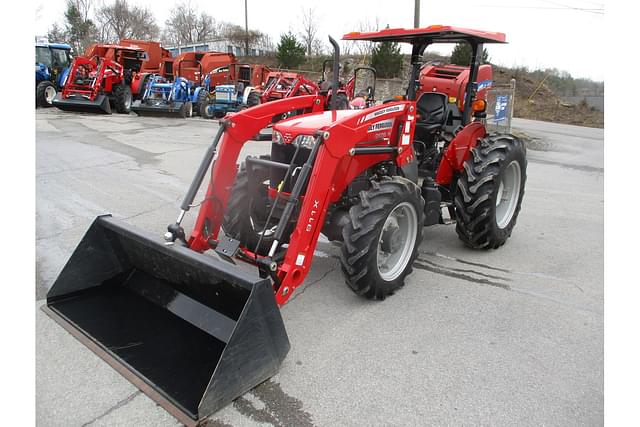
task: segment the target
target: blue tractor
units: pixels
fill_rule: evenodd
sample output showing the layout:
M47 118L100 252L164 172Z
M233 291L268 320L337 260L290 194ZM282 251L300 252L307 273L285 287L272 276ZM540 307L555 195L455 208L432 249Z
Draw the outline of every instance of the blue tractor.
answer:
M42 42L36 42L35 50L36 56L36 107L50 107L57 93L64 85L68 73L71 60L71 46L67 44Z
M178 116L184 118L192 117L193 112L193 106L196 102L200 93L204 88L195 86L191 81L181 77L176 77L172 82L159 75L153 75L147 80L145 89L141 99L134 101L131 107L132 111L141 116Z

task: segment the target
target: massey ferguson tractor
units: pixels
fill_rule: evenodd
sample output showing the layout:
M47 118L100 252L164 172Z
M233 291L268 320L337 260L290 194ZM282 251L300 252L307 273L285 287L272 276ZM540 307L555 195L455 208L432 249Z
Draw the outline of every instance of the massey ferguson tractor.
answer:
M52 103L61 110L70 111L95 112L110 114L112 104L118 113L128 114L133 100L132 81L141 81L136 78L141 71L144 62L148 57L146 52L139 47L103 44L95 44L88 49L84 56L76 57L71 65L69 73L62 92L58 93Z
M305 95L274 101L226 115L197 169L175 222L169 225L164 239L141 231L108 215L97 217L48 292L45 310L72 334L186 425L196 424L276 373L290 346L278 306L283 306L306 280L320 233L342 245L341 264L347 286L362 297L381 300L399 290L412 270L425 226L449 222L448 212L452 213L459 239L470 248L493 249L504 245L514 229L524 194L527 161L524 144L512 135L488 133L483 123L486 101L478 97L480 61L484 43L505 43L505 34L444 26L413 29L385 29L377 32L345 34L344 40L391 41L412 44L410 84L400 99L361 109L338 110L335 96L331 110L325 112L322 95ZM470 43L473 53L465 86L453 88L462 100L459 105L435 79L426 87L421 76L423 50L433 43ZM247 157L239 168L236 161L244 144L278 115L302 109L303 113L275 123L269 156ZM192 207L199 207L193 230L188 234L181 224ZM334 48L333 87L338 87L339 45L331 38ZM208 185L200 201L195 199L203 182ZM457 112L461 111L459 125L454 125Z

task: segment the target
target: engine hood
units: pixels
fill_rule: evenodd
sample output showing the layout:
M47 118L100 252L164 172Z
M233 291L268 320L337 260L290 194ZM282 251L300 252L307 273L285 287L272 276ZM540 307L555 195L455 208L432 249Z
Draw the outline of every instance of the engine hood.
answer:
M289 137L294 137L298 135L305 134L312 135L316 131L328 126L334 122L354 115L360 113L362 110L338 110L336 111L327 111L299 116L295 116L289 119L279 122L273 126L273 129ZM285 137L285 140L289 139Z

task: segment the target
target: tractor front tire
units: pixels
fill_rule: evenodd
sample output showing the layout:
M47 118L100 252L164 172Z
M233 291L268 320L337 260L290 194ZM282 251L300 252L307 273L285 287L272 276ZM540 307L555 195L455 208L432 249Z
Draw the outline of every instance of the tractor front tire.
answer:
M39 83L36 88L36 106L41 107L50 107L53 105L52 103L57 93L55 86L52 82L46 80Z
M114 85L113 94L114 92L114 101L116 112L122 114L129 114L131 108L132 100L132 93L130 87L124 83Z
M193 106L191 102L187 101L182 104L179 110L180 117L183 118L188 118L192 117L193 111Z
M479 140L477 145L471 149L471 154L464 164L464 170L458 180L454 199L456 218L456 231L460 239L470 248L494 249L503 245L510 236L517 220L523 198L526 178L526 149L523 142L513 136L504 134L492 134Z
M343 240L341 262L342 270L347 284L355 293L370 299L383 299L404 285L405 277L412 272L412 264L417 256L422 237L425 203L418 185L403 177L385 177L380 181L373 181L371 189L360 192L360 202L350 208L348 222L342 229Z
M260 237L264 220L267 214L266 207L267 189L260 184L269 179L270 170L266 167L257 166L253 168L254 177L258 182L259 194L252 196L249 190L249 179L244 161L237 174L235 182L231 190L222 225L225 235L240 241L242 245L251 251L255 251L262 256L267 254L273 242L273 236L268 229L261 241ZM264 209L260 218L252 218L253 208ZM270 155L264 155L259 158L269 160ZM255 249L260 240L260 248Z
M198 94L197 98L195 111L202 117L206 118L205 115L206 108L209 103L209 95L206 89L202 89Z
M248 94L247 99L247 107L249 108L260 104L261 102L260 96L258 92L253 90Z

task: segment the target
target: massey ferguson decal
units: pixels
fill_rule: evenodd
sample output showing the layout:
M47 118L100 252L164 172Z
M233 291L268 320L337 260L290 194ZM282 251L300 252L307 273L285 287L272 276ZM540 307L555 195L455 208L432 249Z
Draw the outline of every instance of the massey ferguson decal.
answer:
M395 119L389 119L387 120L383 120L369 125L367 131L369 133L374 132L391 129L393 126Z
M398 105L390 106L373 112L368 114L362 118L357 122L363 123L371 119L390 113L399 112L405 110L405 104L400 104Z

